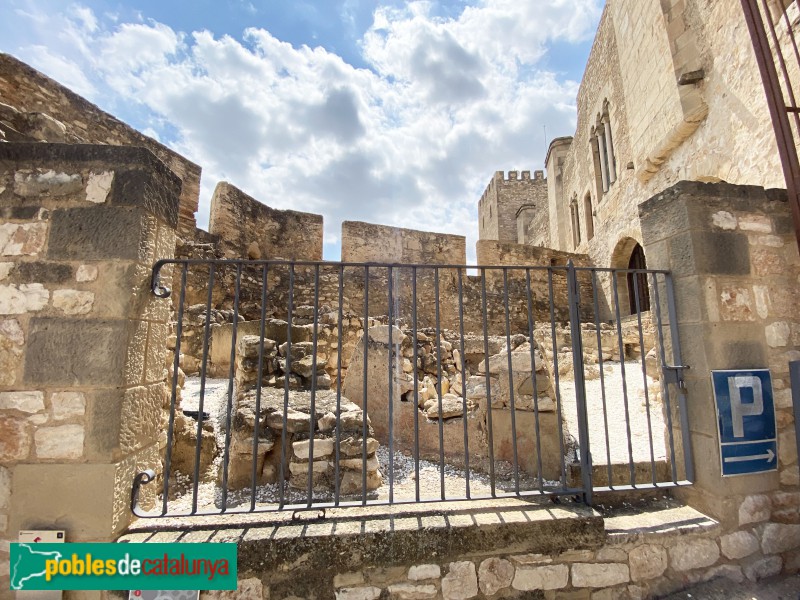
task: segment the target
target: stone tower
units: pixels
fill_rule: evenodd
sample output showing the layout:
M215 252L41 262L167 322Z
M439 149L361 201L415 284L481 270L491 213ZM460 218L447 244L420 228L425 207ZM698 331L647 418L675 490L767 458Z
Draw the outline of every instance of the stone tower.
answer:
M549 240L548 230L547 183L543 171L535 171L532 179L530 171L509 171L507 175L502 171L496 171L479 201L479 239L512 243L547 244Z

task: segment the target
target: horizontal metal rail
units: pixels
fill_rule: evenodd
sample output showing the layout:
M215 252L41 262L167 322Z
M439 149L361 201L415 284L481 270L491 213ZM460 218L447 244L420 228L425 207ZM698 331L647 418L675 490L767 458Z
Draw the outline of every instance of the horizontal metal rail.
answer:
M320 509L329 507L448 502L489 498L575 497L590 504L593 491L640 491L685 485L692 479L692 455L684 429L688 422L679 369L666 365L668 355L681 366L670 273L661 270L588 268L568 264L551 266L509 265L488 266L304 261L167 259L153 266L152 293L173 300L175 338L170 361L167 443L161 463L136 475L130 503L135 514L148 517ZM646 292L652 303L648 313L640 309Z

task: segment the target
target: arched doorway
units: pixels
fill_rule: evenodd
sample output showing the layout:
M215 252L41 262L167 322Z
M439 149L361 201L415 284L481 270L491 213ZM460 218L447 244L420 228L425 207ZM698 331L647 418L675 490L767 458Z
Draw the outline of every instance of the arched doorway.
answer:
M635 314L638 312L645 312L650 310L650 299L647 273L637 273L629 272L627 275L627 286L628 290L630 314ZM628 264L628 269L634 269L638 270L647 268L643 249L639 243L636 243L631 253Z

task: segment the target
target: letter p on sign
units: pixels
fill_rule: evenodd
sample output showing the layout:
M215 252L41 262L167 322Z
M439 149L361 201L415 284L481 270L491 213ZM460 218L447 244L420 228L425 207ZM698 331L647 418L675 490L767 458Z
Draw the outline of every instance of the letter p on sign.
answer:
M744 438L744 416L760 416L764 410L763 393L761 379L750 375L736 375L728 378L732 424L734 438ZM744 394L745 397L752 394L752 402L744 403L742 390L751 390L750 394Z

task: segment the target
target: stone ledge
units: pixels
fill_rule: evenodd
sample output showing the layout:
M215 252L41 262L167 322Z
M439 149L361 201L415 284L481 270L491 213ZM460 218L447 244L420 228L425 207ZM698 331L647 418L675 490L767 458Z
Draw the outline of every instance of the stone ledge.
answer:
M145 519L135 521L118 542L209 542L236 541L239 546L239 573L259 573L265 570L299 579L306 577L330 579L338 572L360 569L361 565L398 565L448 561L481 554L518 554L525 553L556 554L569 549L597 548L606 538L602 518L596 511L580 506L534 504L513 499L502 499L489 501L328 509L326 519L311 520L318 513L312 510L307 521L291 521L291 513Z
M688 506L681 506L638 511L634 514L623 514L610 516L605 518L605 529L608 536L607 542L614 544L630 543L644 541L652 541L664 536L695 534L714 536L721 534L723 530L722 526L718 522Z

